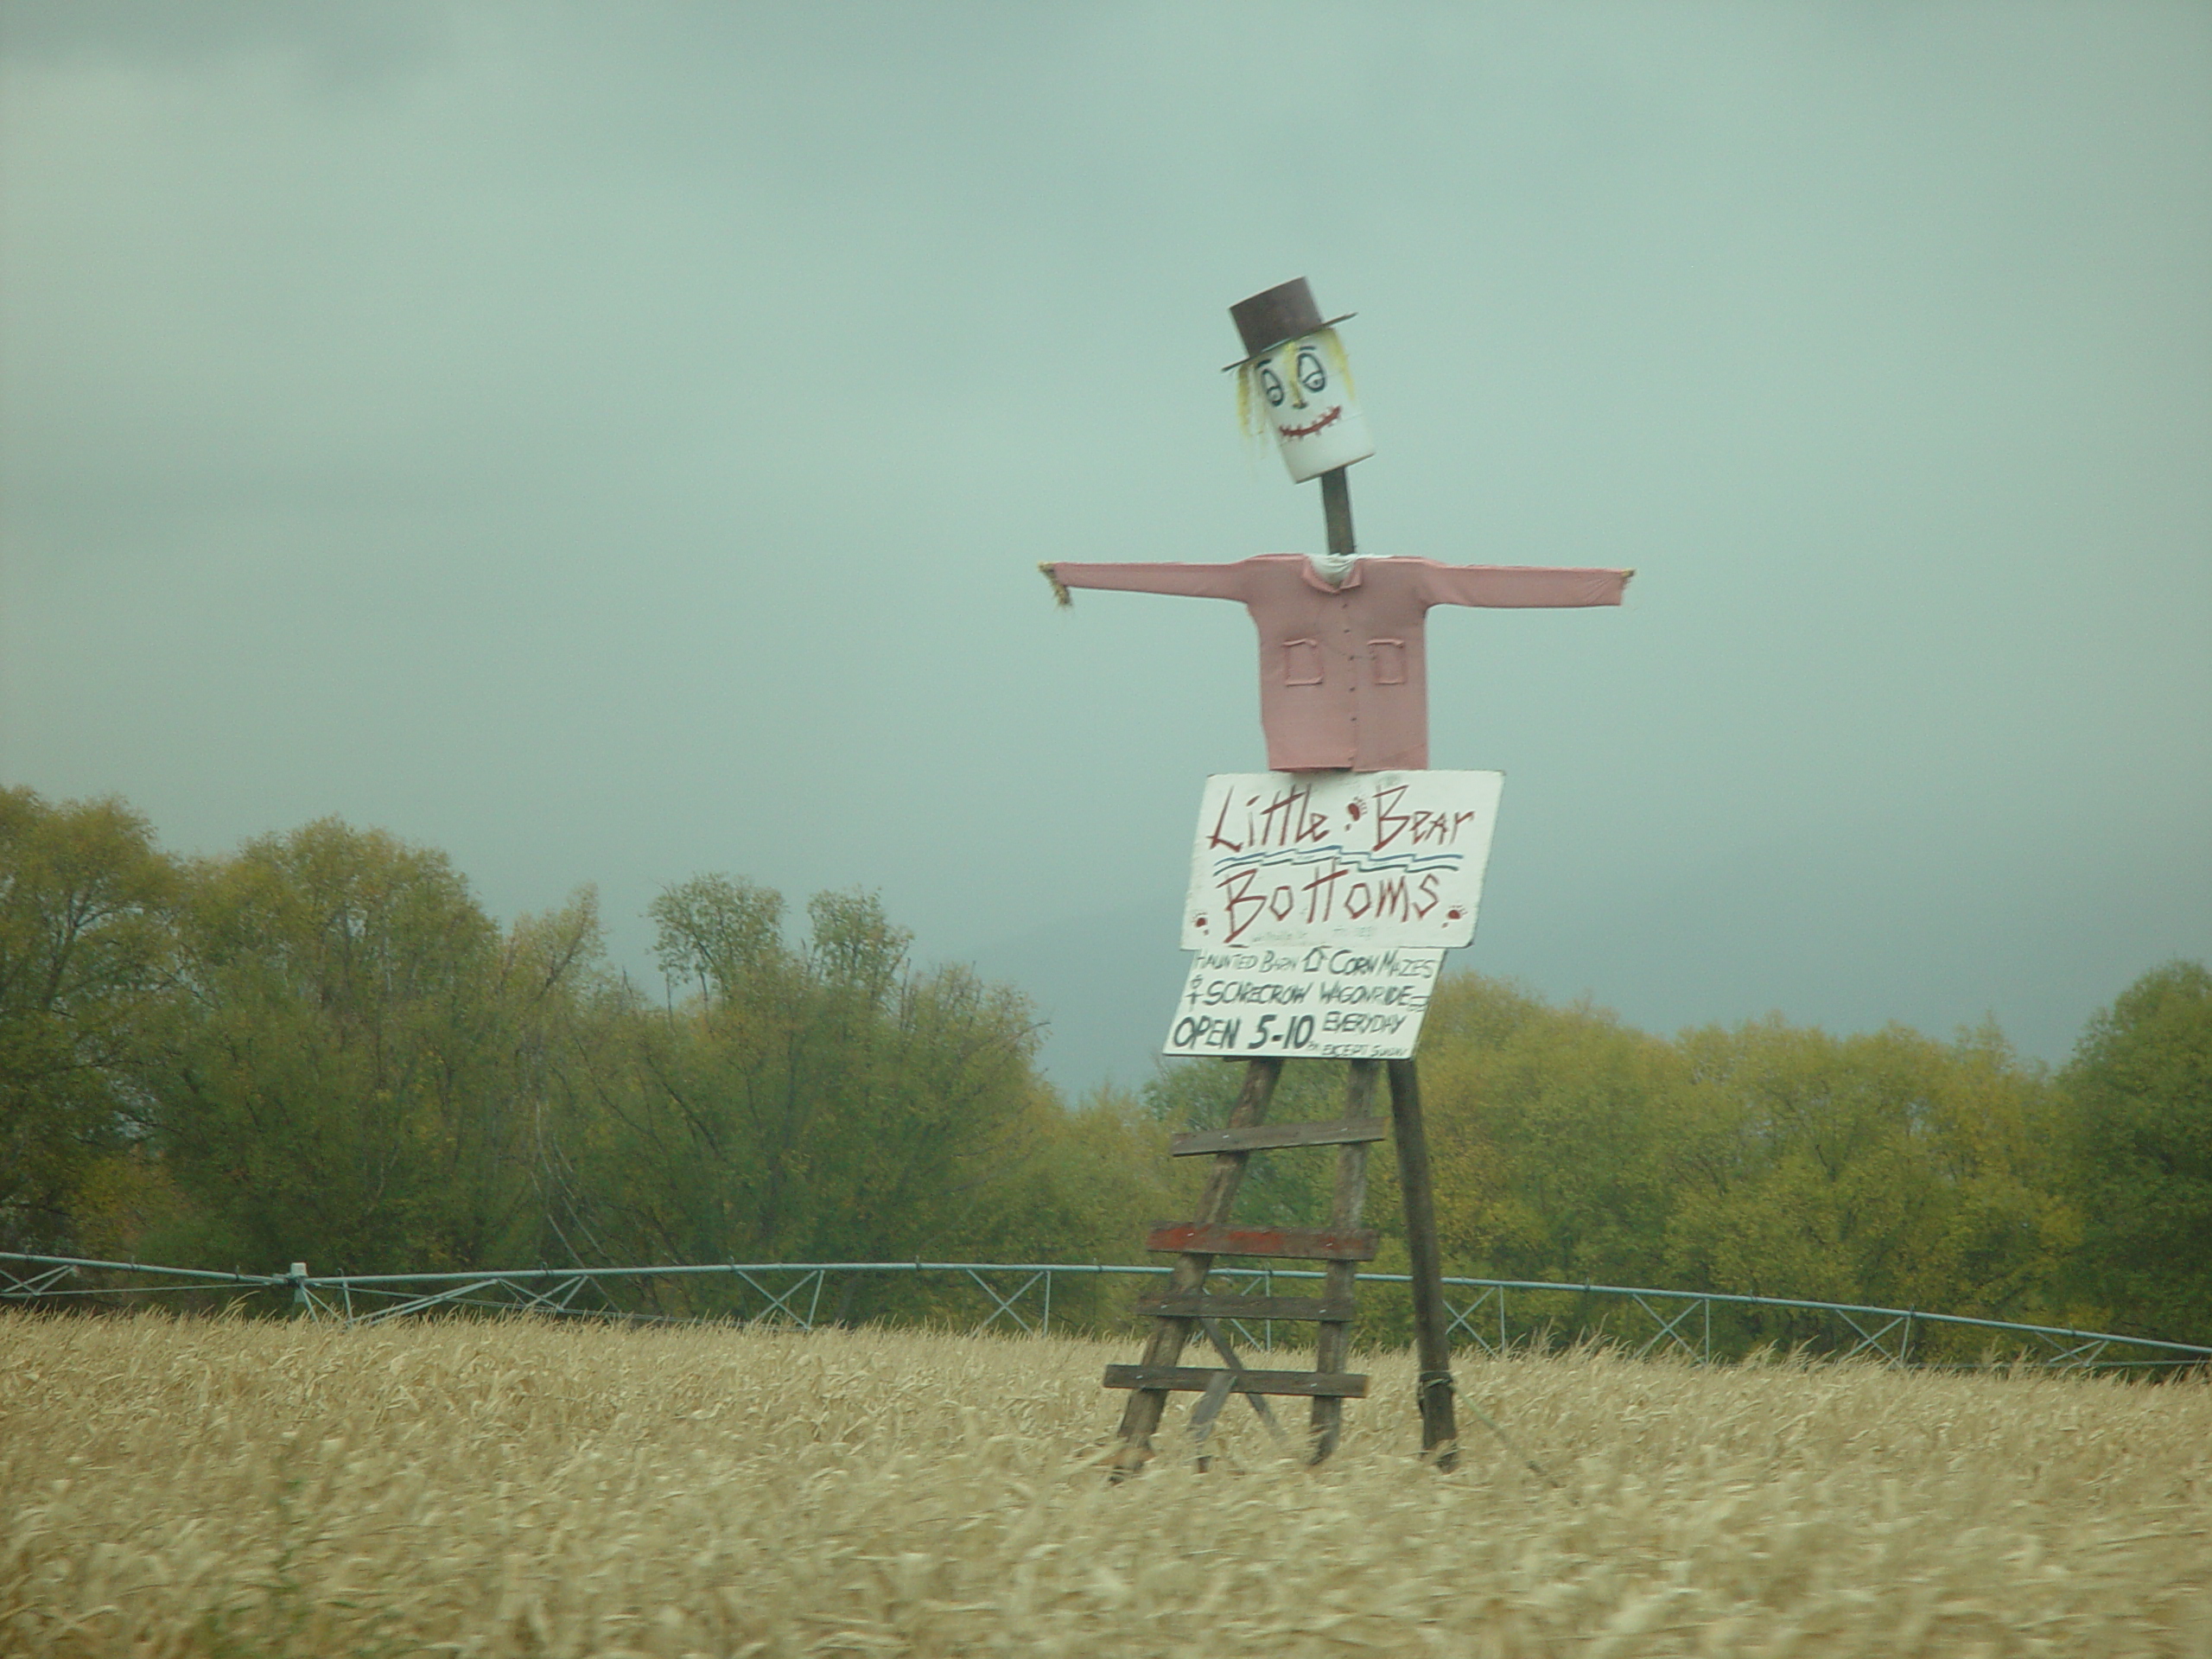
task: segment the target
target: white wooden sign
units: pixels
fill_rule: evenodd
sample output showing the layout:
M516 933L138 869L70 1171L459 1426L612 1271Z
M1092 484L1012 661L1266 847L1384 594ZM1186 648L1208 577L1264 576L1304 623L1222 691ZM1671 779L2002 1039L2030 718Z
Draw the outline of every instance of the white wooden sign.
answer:
M1193 849L1180 941L1185 950L1305 949L1330 944L1417 948L1460 947L1471 940L1503 780L1499 772L1423 771L1366 772L1215 774L1207 780Z
M1441 948L1318 944L1302 948L1200 949L1196 955L1162 1052L1169 1055L1386 1059L1411 1058L1444 953Z

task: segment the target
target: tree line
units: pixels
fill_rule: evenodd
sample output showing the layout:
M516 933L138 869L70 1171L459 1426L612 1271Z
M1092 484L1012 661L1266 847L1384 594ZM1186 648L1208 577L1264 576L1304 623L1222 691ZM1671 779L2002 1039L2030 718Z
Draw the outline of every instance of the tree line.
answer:
M164 854L144 818L116 800L57 804L0 789L0 1249L267 1272L296 1258L329 1273L710 1262L959 1260L1135 1262L1145 1224L1181 1211L1198 1173L1166 1157L1166 1131L1222 1120L1240 1070L1214 1060L1166 1064L1143 1086L1066 1102L1037 1069L1038 1016L1021 994L957 965L924 965L871 893L822 893L791 916L776 891L716 874L669 887L650 906L663 983L646 988L610 966L594 894L501 926L443 854L329 819L200 860ZM1476 1276L1727 1291L1926 1309L2212 1342L2212 974L2177 962L2148 972L2089 1022L2070 1063L2055 1071L2017 1055L1993 1025L1942 1040L1900 1027L1844 1037L1773 1018L1662 1036L1473 974L1440 986L1421 1048L1446 1270ZM1328 1154L1255 1159L1239 1213L1294 1223L1325 1215ZM1292 1061L1271 1115L1286 1122L1338 1115L1342 1065ZM850 1282L840 1314L853 1319L928 1314L923 1285ZM635 1293L664 1311L709 1312L734 1289L671 1281ZM1371 1211L1390 1268L1403 1258L1389 1160L1377 1158Z

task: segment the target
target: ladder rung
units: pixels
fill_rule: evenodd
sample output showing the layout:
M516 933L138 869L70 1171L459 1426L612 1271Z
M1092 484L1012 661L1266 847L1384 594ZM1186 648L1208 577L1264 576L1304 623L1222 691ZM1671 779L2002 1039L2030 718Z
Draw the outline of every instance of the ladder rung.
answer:
M1135 1312L1144 1316L1351 1322L1357 1315L1351 1298L1331 1300L1224 1294L1187 1293L1140 1298Z
M1230 1225L1182 1223L1157 1226L1146 1236L1147 1249L1220 1255L1266 1256L1307 1260L1371 1261L1377 1253L1377 1236L1373 1230L1360 1229L1243 1228Z
M1153 1367L1116 1364L1106 1368L1103 1386L1115 1389L1202 1392L1224 1376L1231 1376L1230 1391L1249 1394L1363 1398L1367 1391L1368 1376L1357 1374L1270 1370L1229 1372L1219 1367Z
M1389 1121L1378 1117L1318 1123L1288 1124L1197 1131L1172 1136L1171 1155L1180 1156L1228 1152L1374 1141L1384 1139L1389 1132Z

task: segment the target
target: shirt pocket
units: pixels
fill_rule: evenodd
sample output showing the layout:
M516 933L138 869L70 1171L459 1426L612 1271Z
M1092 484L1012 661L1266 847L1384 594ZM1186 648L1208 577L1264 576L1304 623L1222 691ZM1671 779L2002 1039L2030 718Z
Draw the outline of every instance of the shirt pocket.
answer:
M1323 654L1319 642L1313 639L1287 639L1281 643L1283 683L1287 685L1316 685L1323 683L1325 676Z
M1367 642L1374 683L1384 685L1402 685L1407 683L1407 662L1405 644L1402 639L1374 639Z

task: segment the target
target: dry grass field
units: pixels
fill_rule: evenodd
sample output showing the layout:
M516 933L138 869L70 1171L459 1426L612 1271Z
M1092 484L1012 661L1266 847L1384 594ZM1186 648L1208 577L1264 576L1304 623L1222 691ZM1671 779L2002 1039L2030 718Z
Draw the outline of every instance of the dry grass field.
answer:
M1241 1405L1224 1414L1211 1474L1168 1449L1144 1478L1114 1488L1095 1469L1122 1400L1097 1387L1101 1366L1134 1345L867 1332L801 1336L695 1328L629 1331L519 1321L384 1326L0 1315L0 1649L35 1655L701 1655L1469 1656L2212 1654L2212 1388L2039 1376L1902 1374L1860 1366L1699 1370L1597 1355L1461 1363L1462 1398L1500 1421L1560 1484L1544 1484L1477 1427L1454 1475L1416 1466L1408 1360L1373 1357L1379 1398L1351 1405L1344 1451L1319 1473L1280 1459Z

